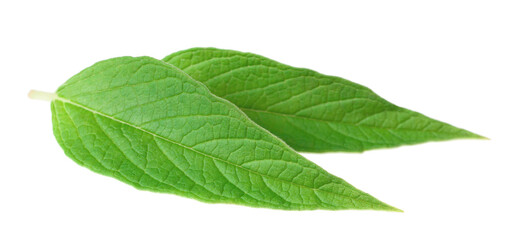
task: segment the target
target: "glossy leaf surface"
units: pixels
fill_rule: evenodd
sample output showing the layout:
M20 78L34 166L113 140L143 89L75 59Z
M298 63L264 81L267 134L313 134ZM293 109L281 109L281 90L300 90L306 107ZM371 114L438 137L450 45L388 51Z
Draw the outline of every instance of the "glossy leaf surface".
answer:
M478 135L397 106L385 100L366 87L338 77L324 75L308 69L292 67L255 54L210 48L195 48L171 54L163 60L181 69L197 80L205 84L213 93L234 103L254 121L282 139L289 145L298 151L315 152L340 151L359 152L371 149L391 147L410 144L461 138L483 138Z

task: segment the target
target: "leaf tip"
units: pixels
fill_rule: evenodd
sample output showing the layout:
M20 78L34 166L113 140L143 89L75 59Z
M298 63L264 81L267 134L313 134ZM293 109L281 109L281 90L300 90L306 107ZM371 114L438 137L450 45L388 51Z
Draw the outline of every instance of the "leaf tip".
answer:
M388 211L397 212L404 213L404 211L400 209L394 207L390 207L393 208Z
M483 136L472 132L468 132L470 133L469 138L477 139L482 140L490 140L490 138Z
M379 209L377 210L380 210L392 212L398 212L403 213L404 211L398 208L391 206L387 204L384 204L383 207L382 207Z
M478 135L477 134L476 139L485 140L492 140L489 138L484 136Z

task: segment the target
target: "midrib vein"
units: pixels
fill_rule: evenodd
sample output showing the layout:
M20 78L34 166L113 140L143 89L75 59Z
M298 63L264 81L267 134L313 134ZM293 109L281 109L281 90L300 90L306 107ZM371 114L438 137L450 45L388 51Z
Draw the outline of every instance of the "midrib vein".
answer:
M281 116L301 119L314 121L323 122L328 124L333 123L340 124L344 124L356 127L370 128L375 129L379 129L391 131L418 131L432 133L443 133L439 131L427 130L417 129L395 128L389 128L383 127L371 126L360 124L350 123L339 121L333 121L314 118L310 117L300 116L292 114L276 112L251 108L239 107L241 110L246 111L276 115ZM457 128L452 126L450 127L456 128L457 130L461 130ZM410 118L406 119L409 120ZM447 133L450 134L452 133Z
M318 191L340 196L349 198L352 201L351 197L341 194L324 190L319 188L315 188L302 185L292 182L277 178L254 171L228 161L207 154L199 151L188 146L178 143L149 131L140 127L100 112L83 105L61 97L57 96L54 100L61 101L78 107L97 115L107 118L136 129L151 135L155 137L189 150L207 157L236 167L257 175L267 178L273 179L277 181L284 182L288 184L297 186L298 187L311 189L314 191ZM368 203L372 205L376 205L377 203L358 199L356 201ZM387 208L392 209L392 207L388 207L384 204L383 206ZM361 195L365 194L359 190ZM328 204L321 201L323 200L319 200L325 204ZM353 206L356 207L356 206L353 202ZM307 204L301 203L303 205ZM319 199L317 195L318 200Z

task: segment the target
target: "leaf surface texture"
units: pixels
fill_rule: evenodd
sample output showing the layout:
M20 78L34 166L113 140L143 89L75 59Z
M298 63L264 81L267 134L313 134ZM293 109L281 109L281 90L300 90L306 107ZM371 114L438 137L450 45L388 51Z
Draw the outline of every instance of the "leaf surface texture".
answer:
M170 54L163 60L181 69L197 80L205 84L213 93L234 103L254 121L282 139L289 145L298 151L313 152L343 151L350 152L359 152L372 149L460 138L483 138L478 135L397 106L385 100L366 87L338 77L324 75L308 69L292 67L255 54L211 48L196 48Z
M137 188L157 192L172 193L211 203L231 203L259 207L294 210L317 209L365 209L398 211L396 209L355 188L343 180L330 174L294 151L282 141L252 121L233 104L212 94L203 84L193 79L185 73L164 62L148 57L122 57L99 62L71 78L56 91L57 98L52 101L54 134L67 155L78 163L98 173L116 178Z

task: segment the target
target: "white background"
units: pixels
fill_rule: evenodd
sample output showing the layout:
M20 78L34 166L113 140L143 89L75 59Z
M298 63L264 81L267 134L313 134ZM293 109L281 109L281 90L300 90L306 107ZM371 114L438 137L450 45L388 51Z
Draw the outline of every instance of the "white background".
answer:
M0 239L358 239L521 239L520 89L521 71L521 7L519 1L316 1L310 2L256 1L183 1L84 1L1 1L0 6L0 81L1 87L0 150ZM100 60L124 55L162 57L181 49L209 46L257 53L294 66L310 68L326 74L341 76L369 87L391 102L488 137L492 140L462 140L432 143L354 154L303 154L334 174L387 203L402 209L404 213L365 211L281 211L220 204L207 204L177 196L140 191L113 179L96 174L76 164L65 156L53 137L49 103L29 100L26 94L31 89L53 91L74 74Z

